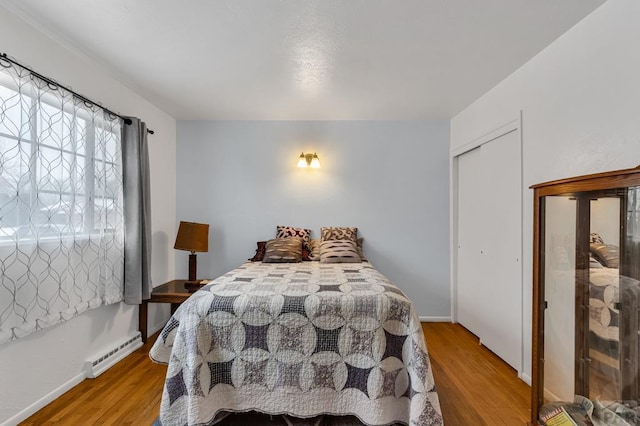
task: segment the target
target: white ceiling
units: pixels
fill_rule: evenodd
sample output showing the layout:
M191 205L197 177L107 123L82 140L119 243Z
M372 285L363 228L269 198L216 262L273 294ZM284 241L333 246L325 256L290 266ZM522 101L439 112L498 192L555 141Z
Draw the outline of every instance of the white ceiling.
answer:
M438 119L452 117L519 67L605 1L603 0L187 0L0 0L1 4L39 27L56 39L82 52L107 68L116 78L177 119L318 120Z

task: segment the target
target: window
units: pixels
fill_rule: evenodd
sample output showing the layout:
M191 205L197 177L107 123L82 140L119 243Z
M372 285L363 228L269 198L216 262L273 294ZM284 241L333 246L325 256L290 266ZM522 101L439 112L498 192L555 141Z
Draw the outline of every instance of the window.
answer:
M38 78L26 70L0 60L0 344L70 318L88 309L120 301L123 296L124 233L122 201L121 119L112 116L100 108L79 99L64 89Z
M61 101L49 96L39 99L29 95L30 90L20 92L5 84L0 86L0 97L5 117L0 124L0 243L20 239L40 239L79 236L102 232L113 232L118 219L115 214L121 176L118 160L119 150L120 127L93 119L87 111L80 109L70 111Z

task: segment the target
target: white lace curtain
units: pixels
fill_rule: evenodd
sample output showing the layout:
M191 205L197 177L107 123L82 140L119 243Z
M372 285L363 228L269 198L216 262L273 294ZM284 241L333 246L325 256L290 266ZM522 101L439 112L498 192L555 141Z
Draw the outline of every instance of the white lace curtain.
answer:
M121 143L121 119L110 115L102 109L78 99L66 90L32 76L30 72L0 58L0 343L7 342L73 317L89 309L121 301L123 297L123 276L124 248Z

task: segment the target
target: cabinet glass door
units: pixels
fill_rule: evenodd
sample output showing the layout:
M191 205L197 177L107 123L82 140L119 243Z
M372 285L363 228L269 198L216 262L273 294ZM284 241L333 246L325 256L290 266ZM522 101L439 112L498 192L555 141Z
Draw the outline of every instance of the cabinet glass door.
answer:
M640 285L640 187L627 188L549 196L544 199L544 339L543 402L573 401L575 395L585 396L599 407L615 410L638 410L639 386L638 382L640 345L639 333Z
M620 272L620 260L621 206L625 200L623 196L604 197L590 198L590 207L589 263L585 275L584 290L588 296L585 304L588 309L585 323L584 348L580 356L581 368L584 368L585 375L578 384L578 393L592 400L607 401L616 401L622 398L621 373L621 345L623 341L620 330L621 305L620 300L621 277Z
M544 311L544 401L572 401L574 396L574 371L576 324L575 320L576 256L576 215L577 203L575 198L568 196L550 196L545 198L545 219L544 250L545 254L544 273L546 309Z

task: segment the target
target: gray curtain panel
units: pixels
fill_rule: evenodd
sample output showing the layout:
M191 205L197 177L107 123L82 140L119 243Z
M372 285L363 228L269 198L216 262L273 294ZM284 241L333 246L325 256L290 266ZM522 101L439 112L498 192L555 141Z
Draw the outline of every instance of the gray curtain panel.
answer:
M150 273L151 251L151 223L149 166L147 132L146 124L137 118L131 117L132 125L123 124L122 132L123 184L125 237L124 246L125 257L124 272L124 302L131 305L141 304L142 300L149 299L152 287Z

